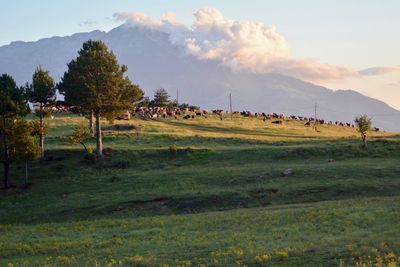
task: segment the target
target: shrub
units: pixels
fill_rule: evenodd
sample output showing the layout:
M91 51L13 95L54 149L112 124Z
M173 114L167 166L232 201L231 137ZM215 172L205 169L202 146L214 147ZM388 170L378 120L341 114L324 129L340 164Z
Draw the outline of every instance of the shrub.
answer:
M87 147L87 151L84 157L85 160L93 162L96 161L96 155L93 150L93 149L89 147L88 149Z
M178 151L178 149L176 145L174 144L169 147L169 151L170 155L174 155L173 156L177 155Z

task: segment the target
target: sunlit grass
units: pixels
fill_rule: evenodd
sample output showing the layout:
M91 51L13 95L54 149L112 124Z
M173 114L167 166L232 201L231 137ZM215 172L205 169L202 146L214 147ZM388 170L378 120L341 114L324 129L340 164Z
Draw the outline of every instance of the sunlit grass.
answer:
M13 165L10 183L16 187L0 194L0 267L11 262L15 266L97 266L267 266L365 266L398 264L400 223L400 179L400 144L398 136L392 133L372 132L368 149L362 149L358 134L354 128L320 124L317 132L297 121L287 121L281 126L253 118L225 118L221 120L216 115L192 120L174 119L118 121L114 123L135 125L141 129L139 133L134 129L122 130L104 121L104 145L107 158L104 163L93 163L83 160L82 147L69 145L64 138L83 118L75 116L61 116L49 121L50 131L46 139L48 162L29 164L29 181L32 187L23 188L25 171L23 166ZM282 170L293 168L294 174L289 177L282 177ZM89 140L89 145L94 147L94 142Z

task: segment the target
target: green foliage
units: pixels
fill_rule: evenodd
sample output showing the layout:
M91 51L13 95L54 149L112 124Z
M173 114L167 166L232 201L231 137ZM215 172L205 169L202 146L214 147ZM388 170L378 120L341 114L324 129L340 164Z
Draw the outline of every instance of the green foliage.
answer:
M9 167L12 161L18 159L22 159L26 161L37 158L37 147L33 139L32 134L33 130L31 125L22 118L29 113L29 107L27 104L27 95L23 88L18 88L12 77L6 74L0 75L0 160L3 164L4 170L4 187L8 188L8 183Z
M48 123L43 123L41 127L40 122L41 121L31 121L31 130L32 128L31 136L38 137L40 137L41 134L46 135L48 134L49 128Z
M158 89L154 91L154 97L150 104L151 106L158 107L166 107L171 103L169 94L168 93L165 89L161 88Z
M364 115L356 117L355 122L357 129L361 136L361 139L363 143L363 146L366 147L367 145L367 134L371 129L372 121L371 117L370 119L367 115Z
M29 161L37 159L39 157L40 153L39 147L37 145L33 135L33 129L34 125L32 122L28 122L21 118L16 119L7 125L5 131L6 133L10 160L24 161ZM0 149L1 155L5 155L3 149ZM3 161L6 159L0 155L1 161ZM2 122L0 127L3 128Z
M26 92L23 88L18 88L13 78L5 73L0 76L0 115L2 119L13 119L17 117L22 117L28 114L30 111L28 104Z
M117 61L116 57L112 51L109 51L105 44L101 41L97 41L89 40L84 43L82 48L78 53L78 57L70 62L67 70L58 86L61 93L65 95L65 100L70 103L88 110L98 111L104 116L130 108L134 102L139 100L143 97L143 93L139 86L132 84L129 78L124 76L127 70L125 65L120 66Z
M93 111L96 117L96 122L98 126L96 132L96 152L99 159L103 158L102 146L101 117L104 117L112 121L119 112L129 109L138 101L143 97L143 93L139 86L132 84L129 78L124 76L128 68L124 65L120 66L114 53L108 50L107 46L101 41L97 41L89 40L84 43L82 48L78 53L78 57L70 62L67 70L58 86L59 91L65 96L66 101L78 107L77 112L88 114Z
M42 109L47 113L42 115L48 115L49 111L54 104L56 99L56 91L55 84L53 78L49 74L49 72L43 69L39 66L35 71L32 78L32 84L28 87L30 100L33 103L39 103L43 107L39 110L41 113Z
M91 154L93 154L88 152L93 152L92 149L88 148L86 144L85 145L85 141L91 137L91 133L89 128L84 124L79 124L75 126L74 127L73 133L67 136L66 138L70 144L78 144L82 145L87 155Z
M84 157L84 159L91 162L95 162L97 158L96 155L91 147L88 147L86 151L86 153Z
M56 91L55 84L53 78L49 74L49 72L43 69L39 66L35 71L32 78L32 85L27 85L26 89L28 93L30 101L34 104L34 113L39 119L39 126L34 130L38 132L40 149L41 151L41 159L44 160L44 136L46 135L48 126L44 122L44 118L50 116L52 112L52 108L54 107L56 98Z

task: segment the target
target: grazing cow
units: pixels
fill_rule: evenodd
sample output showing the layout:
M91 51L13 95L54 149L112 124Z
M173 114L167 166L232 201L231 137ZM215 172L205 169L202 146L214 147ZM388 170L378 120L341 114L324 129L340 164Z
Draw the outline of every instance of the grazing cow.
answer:
M379 128L375 127L372 129L376 132L379 132L381 130Z
M304 126L310 126L310 121L309 121L305 123Z
M191 116L190 115L186 115L182 118L186 120L187 120L191 118Z

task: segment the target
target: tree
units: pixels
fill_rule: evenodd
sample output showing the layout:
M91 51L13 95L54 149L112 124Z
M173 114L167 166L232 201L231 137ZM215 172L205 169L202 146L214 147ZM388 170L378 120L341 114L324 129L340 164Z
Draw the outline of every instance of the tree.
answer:
M32 131L32 124L27 123L24 119L24 116L28 114L30 110L28 104L28 97L24 88L18 88L13 78L6 74L0 75L0 161L2 162L4 170L4 178L3 182L4 188L8 188L9 171L10 165L13 160L21 159L26 161L37 157L40 152L31 135Z
M44 124L44 118L50 116L52 111L52 107L54 106L56 98L56 91L55 84L53 78L49 74L49 72L43 69L39 66L33 75L32 84L28 87L29 97L31 102L39 105L39 109L35 111L35 115L40 118L39 119L40 126L39 130L39 143L41 154L41 160L45 160L44 149L44 137L47 131L47 128Z
M355 122L358 131L361 135L361 139L363 144L364 149L365 148L367 147L367 134L371 129L371 117L370 119L367 115L364 115L356 117Z
M151 105L157 107L167 107L170 103L170 97L168 93L165 89L161 88L154 91L154 99L151 101Z
M91 134L90 129L83 124L79 124L81 125L76 125L72 134L68 136L67 137L68 142L71 144L80 144L82 145L84 149L86 154L89 154L89 151L87 146L85 143L86 139L90 138L91 136Z
M119 65L113 52L108 50L107 46L101 41L97 41L89 40L84 43L82 48L78 53L78 57L68 64L68 68L57 87L64 96L66 101L87 111L93 111L95 117L96 145L96 153L99 160L103 159L102 144L101 117L104 117L112 121L114 116L120 112L128 109L132 107L133 103L143 97L143 93L139 86L133 84L125 74L128 68L124 65Z

